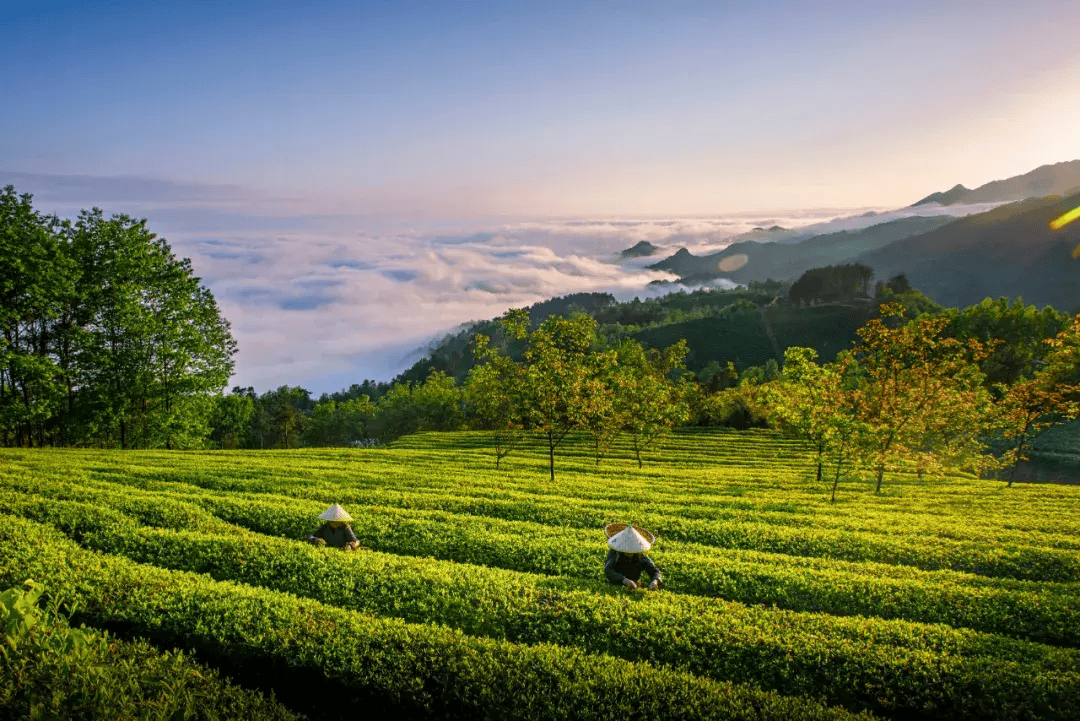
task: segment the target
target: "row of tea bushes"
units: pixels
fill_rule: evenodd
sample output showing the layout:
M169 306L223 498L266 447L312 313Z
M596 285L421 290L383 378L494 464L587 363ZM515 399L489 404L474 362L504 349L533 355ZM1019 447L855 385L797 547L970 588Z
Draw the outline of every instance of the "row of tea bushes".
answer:
M341 704L362 703L367 714L392 713L450 718L598 718L636 716L659 719L845 719L853 715L807 699L788 698L750 686L710 681L685 673L547 644L530 646L474 637L438 625L409 623L345 610L288 594L135 563L128 559L85 551L44 525L5 515L0 520L0 584L29 573L62 592L81 598L79 617L96 624L120 625L133 633L174 641L239 665L289 669L297 677L321 678L320 692L333 691Z
M970 576L909 571L908 578L890 578L887 566L860 567L840 562L820 561L813 568L770 559L773 563L762 563L760 556L744 560L739 554L672 550L653 554L669 577L668 589L680 593L716 597L753 604L775 605L784 609L939 623L1065 646L1080 646L1080 596L1072 586L1043 585ZM366 544L389 553L440 558L463 563L537 573L587 579L599 579L603 548L589 540L564 536L554 548L546 527L529 523L530 530L490 528L478 527L474 518L467 527L429 521L423 514L393 512L394 525L355 510L360 521L355 527ZM311 531L315 507L305 502L236 499L206 492L178 496L187 502L162 494L56 485L49 494L55 498L83 498L121 510L152 526L159 514L145 512L157 502L182 512L201 503L232 523L214 517L209 522L190 510L180 516L200 521L185 527L216 533L226 524L226 532L237 533L236 523L265 534L296 539ZM167 528L185 528L169 522Z
M42 609L43 584L29 580L0 593L0 719L181 719L210 721L223 718L248 718L289 721L299 716L259 692L242 689L180 652L161 651L143 641L129 642L90 628L72 628L59 610L58 598Z

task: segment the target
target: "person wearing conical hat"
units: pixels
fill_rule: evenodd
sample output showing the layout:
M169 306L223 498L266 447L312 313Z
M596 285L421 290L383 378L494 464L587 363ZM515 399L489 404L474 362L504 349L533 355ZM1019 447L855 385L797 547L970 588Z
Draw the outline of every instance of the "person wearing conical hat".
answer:
M319 545L326 545L347 550L356 550L360 546L359 541L348 523L352 518L340 505L334 504L317 517L325 521L316 532L308 537L309 542Z
M661 575L655 564L644 552L650 549L655 539L652 533L631 525L613 524L606 527L609 549L604 566L604 572L610 584L623 585L632 589L640 588L643 583L640 579L643 572L650 578L648 589L652 590L657 588L661 581Z

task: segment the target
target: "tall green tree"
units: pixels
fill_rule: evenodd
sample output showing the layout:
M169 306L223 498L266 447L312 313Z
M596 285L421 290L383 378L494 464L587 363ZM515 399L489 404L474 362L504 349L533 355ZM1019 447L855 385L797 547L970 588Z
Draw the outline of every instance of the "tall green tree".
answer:
M45 218L33 209L30 194L18 195L10 184L0 192L0 433L5 444L32 445L46 443L46 424L62 411L64 398L60 381L64 370L57 364L53 348L58 319L68 298L72 293L79 269L65 254L62 239L63 225L55 218Z
M67 247L70 256L82 270L78 283L75 322L80 328L75 355L77 369L77 418L86 435L113 437L122 449L133 445L169 448L197 444L199 436L208 432L214 405L205 400L221 391L231 374L236 343L210 292L195 278L189 259L176 259L166 241L148 230L145 221L118 214L106 219L98 208L80 213Z

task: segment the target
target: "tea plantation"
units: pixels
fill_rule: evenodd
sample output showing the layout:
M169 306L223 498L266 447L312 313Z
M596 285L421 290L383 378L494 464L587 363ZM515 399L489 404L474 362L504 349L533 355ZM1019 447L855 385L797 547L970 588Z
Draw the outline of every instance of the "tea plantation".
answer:
M828 487L814 485L810 452L772 432L695 429L678 433L640 469L625 446L597 465L586 439L569 439L559 451L557 481L548 481L546 447L530 444L496 464L485 433L418 434L379 449L172 452L0 449L0 591L33 578L48 599L75 602L69 624L105 632L114 649L137 643L142 658L184 653L184 677L214 679L202 703L180 708L178 718L248 713L328 717L786 719L908 718L1073 719L1080 717L1080 486L1006 484L958 477L935 483L893 476L878 495L870 484L849 479L831 504ZM650 554L666 577L661 591L644 592L609 586L602 575L606 522L636 522L659 537ZM331 502L344 505L365 551L345 552L304 543ZM64 665L69 685L100 671L100 664ZM147 660L159 684L169 663Z

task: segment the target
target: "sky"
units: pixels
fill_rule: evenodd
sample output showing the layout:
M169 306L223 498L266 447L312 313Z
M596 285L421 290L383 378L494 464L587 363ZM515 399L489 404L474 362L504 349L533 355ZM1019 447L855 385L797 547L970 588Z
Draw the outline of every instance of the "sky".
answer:
M510 307L581 289L643 295L656 273L610 263L615 252L643 239L673 246L716 247L724 238L770 220L791 227L862 211L895 209L960 182L969 188L1080 156L1080 48L1071 29L1080 26L1080 3L1052 0L963 2L498 2L37 2L0 7L0 182L34 194L38 209L70 216L90 206L147 218L214 292L240 344L234 383L264 389L286 383L321 393L367 378L387 379L415 359L414 350L467 320L494 317Z

